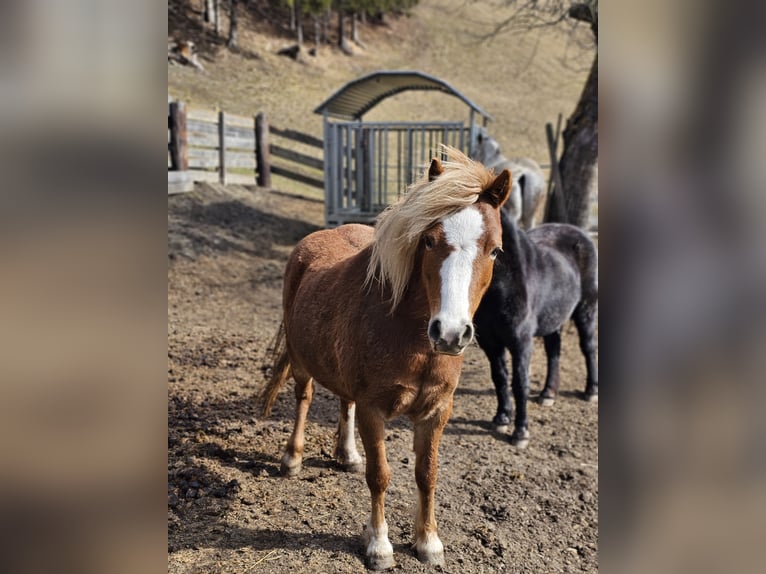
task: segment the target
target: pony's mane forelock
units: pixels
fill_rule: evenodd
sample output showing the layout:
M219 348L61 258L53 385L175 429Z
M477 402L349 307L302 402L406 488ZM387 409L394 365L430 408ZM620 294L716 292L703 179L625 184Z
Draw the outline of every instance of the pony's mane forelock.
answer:
M489 186L493 180L492 172L479 163L470 159L457 149L442 144L442 150L446 153L448 160L442 163L443 173L429 183L427 170L422 178L409 186L399 201L386 209L377 219L370 261L368 265L365 286L370 285L376 280L391 288L391 311L395 309L401 300L410 278L420 237L429 228L440 220L476 202L481 192Z

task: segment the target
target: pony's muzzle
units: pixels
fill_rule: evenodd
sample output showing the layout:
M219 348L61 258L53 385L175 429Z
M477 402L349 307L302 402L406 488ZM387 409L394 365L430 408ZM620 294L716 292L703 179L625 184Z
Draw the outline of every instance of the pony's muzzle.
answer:
M449 328L439 319L432 319L429 324L428 331L428 335L434 351L441 353L453 355L460 355L472 340L474 336L474 328L471 322L464 322L457 327Z

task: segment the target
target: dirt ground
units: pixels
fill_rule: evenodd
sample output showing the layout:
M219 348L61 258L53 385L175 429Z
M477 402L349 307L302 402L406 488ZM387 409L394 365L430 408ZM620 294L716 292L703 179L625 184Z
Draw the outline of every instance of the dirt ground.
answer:
M361 532L369 511L369 494L362 474L343 473L331 459L338 405L329 392L319 387L310 411L303 471L298 479L279 477L279 459L292 427L294 400L290 386L280 395L271 418L262 418L253 399L263 384L269 346L280 322L282 271L291 247L304 235L319 228L323 220L322 203L243 187L222 188L199 183L194 193L168 197L168 572L173 573L364 572ZM530 404L530 446L518 451L489 427L496 405L486 360L477 346L468 349L452 415L441 444L435 513L446 554L446 567L429 568L419 563L410 548L416 492L411 424L405 419L389 422L386 443L392 478L385 503L398 572L595 572L598 568L598 407L576 397L584 387L585 368L571 324L563 335L561 397L552 409ZM546 371L542 344L536 344L531 371L532 396L540 392Z

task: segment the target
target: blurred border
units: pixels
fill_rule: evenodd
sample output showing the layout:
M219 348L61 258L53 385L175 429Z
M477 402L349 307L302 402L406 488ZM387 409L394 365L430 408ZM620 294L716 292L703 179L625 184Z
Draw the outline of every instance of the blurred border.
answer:
M600 44L601 150L601 265L600 356L603 361L600 410L601 566L608 572L761 572L759 551L766 521L766 425L763 417L766 268L764 221L765 210L766 72L764 29L766 14L763 2L662 1L605 3Z
M0 550L5 572L149 572L166 570L166 188L157 158L163 154L166 108L166 4L148 1L28 1L3 2L0 9L0 270L0 448L4 458L0 470Z

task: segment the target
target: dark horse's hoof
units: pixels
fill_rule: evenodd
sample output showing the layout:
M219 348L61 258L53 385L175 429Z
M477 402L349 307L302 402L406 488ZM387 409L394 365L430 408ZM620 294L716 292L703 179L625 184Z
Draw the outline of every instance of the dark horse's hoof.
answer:
M510 443L514 446L520 449L523 449L527 447L529 442L529 433L527 429L517 429L510 435Z
M492 424L496 432L506 433L510 424L510 419L507 415L503 414L498 414L492 419Z
M593 393L589 394L585 393L584 398L587 402L594 403L598 403L598 393Z
M556 400L556 396L551 393L551 394L546 393L542 393L539 398L539 402L541 406L545 407L549 407L553 405Z

